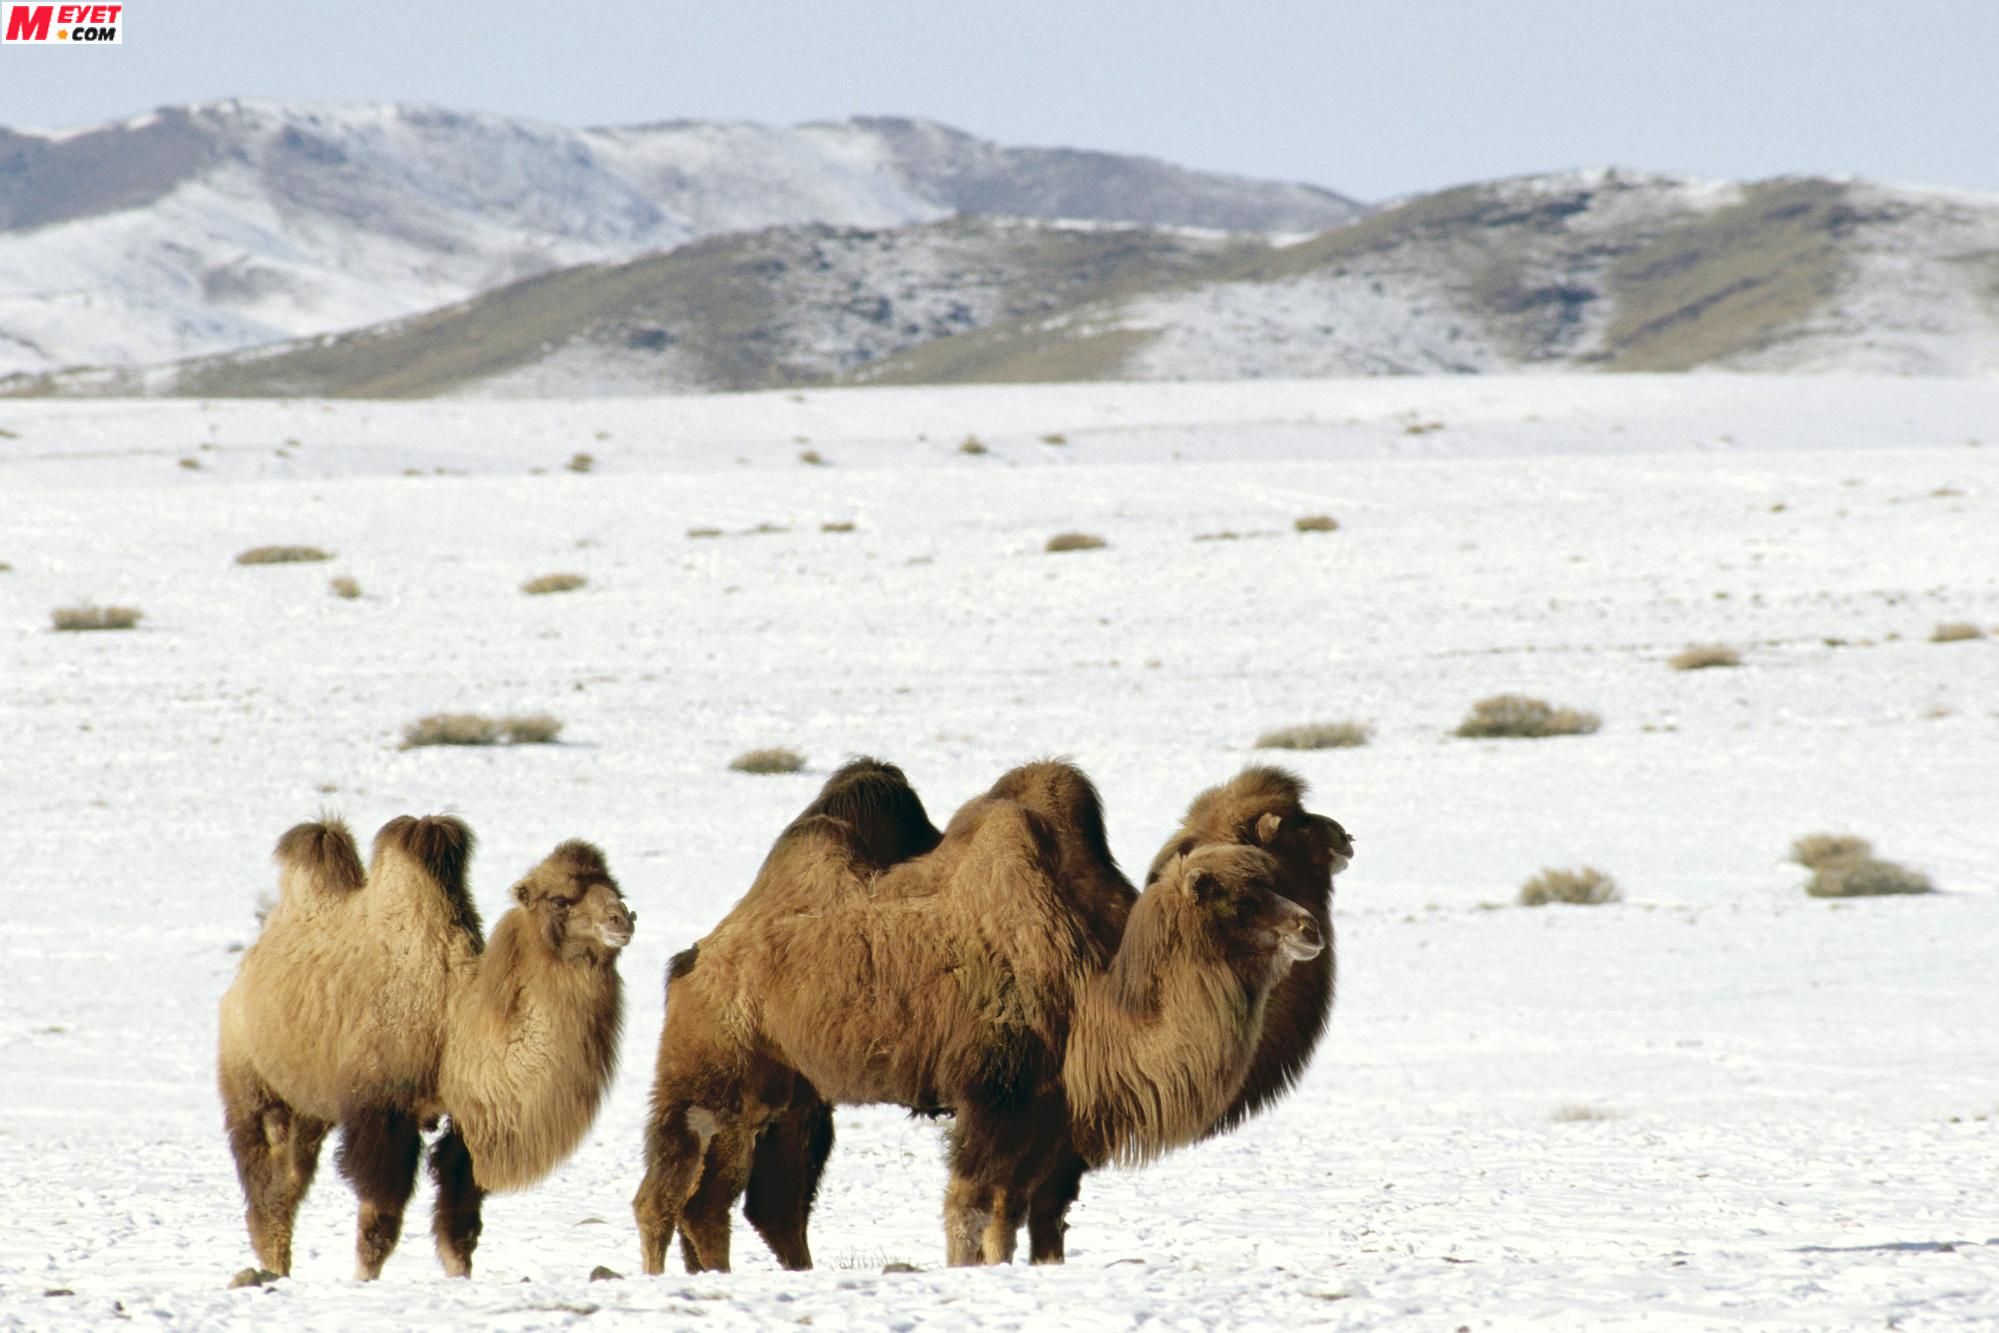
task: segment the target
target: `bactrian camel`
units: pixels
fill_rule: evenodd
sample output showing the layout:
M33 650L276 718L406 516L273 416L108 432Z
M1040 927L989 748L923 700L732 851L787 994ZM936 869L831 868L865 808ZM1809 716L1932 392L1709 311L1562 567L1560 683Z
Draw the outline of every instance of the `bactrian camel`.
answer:
M892 1102L956 1115L945 1213L947 1258L954 1264L1007 1261L1027 1197L1069 1148L1089 1161L1140 1161L1205 1134L1240 1094L1261 1034L1268 993L1294 962L1318 956L1324 942L1314 915L1275 893L1283 867L1258 847L1205 845L1172 860L1130 908L1111 952L1097 894L1078 887L1076 826L1060 826L1019 796L1049 789L1096 811L1095 789L1072 767L1047 763L1019 770L958 812L935 849L881 871L856 825L828 814L800 818L781 835L744 899L671 968L646 1141L647 1172L634 1201L646 1271L660 1273L674 1231L683 1229L700 1267L727 1268L727 1219L686 1214L695 1197L733 1198L744 1186L758 1135L812 1099L833 1103Z
M359 1197L357 1277L376 1278L399 1238L427 1127L443 1122L429 1157L437 1193L432 1231L446 1272L469 1276L485 1193L533 1185L573 1151L591 1125L614 1070L621 1016L617 953L631 938L634 918L595 846L566 841L512 889L513 901L487 943L465 882L473 835L457 818L403 816L381 828L365 873L352 836L339 821L300 824L279 839L280 895L220 1005L219 1079L227 1131L245 1198L250 1242L263 1269L289 1274L294 1219L315 1172L322 1142L336 1124L342 1133L336 1163Z

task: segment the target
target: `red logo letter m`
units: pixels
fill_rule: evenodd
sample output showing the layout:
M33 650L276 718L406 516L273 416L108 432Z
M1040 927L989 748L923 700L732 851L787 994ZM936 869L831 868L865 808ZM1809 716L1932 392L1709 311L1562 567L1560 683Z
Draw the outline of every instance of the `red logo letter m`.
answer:
M32 5L16 4L8 7L8 18L5 34L5 41L48 41L55 7L51 5Z

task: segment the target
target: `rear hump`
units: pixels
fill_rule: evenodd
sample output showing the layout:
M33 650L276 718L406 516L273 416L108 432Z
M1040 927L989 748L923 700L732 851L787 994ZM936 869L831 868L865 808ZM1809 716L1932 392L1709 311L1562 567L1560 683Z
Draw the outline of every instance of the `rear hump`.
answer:
M476 939L483 940L483 928L466 883L475 837L467 824L454 816L432 816L418 817L403 815L388 821L374 838L372 857L377 863L392 850L412 860L435 887L449 907L453 926L469 931Z

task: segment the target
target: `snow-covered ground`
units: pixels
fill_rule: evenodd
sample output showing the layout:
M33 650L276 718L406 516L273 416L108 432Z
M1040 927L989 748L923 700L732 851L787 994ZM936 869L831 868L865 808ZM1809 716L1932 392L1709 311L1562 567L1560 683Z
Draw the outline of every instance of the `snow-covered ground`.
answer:
M671 1327L832 1327L1991 1328L1999 1318L1999 837L1999 639L1930 643L1941 621L1999 622L1999 382L1721 377L1471 379L886 391L566 403L0 402L1 802L12 860L0 913L0 1327ZM1141 868L1195 791L1273 756L1296 767L1359 843L1337 897L1342 991L1330 1035L1297 1093L1229 1138L1085 1182L1064 1269L943 1269L937 1131L888 1109L847 1110L813 1232L819 1271L787 1275L740 1225L734 1275L588 1282L593 1266L637 1272L632 1196L664 965L744 890L770 839L840 759L861 751L903 764L939 820L1020 759L1066 753L1099 780L1120 859ZM211 1078L215 1004L249 938L279 832L330 807L366 835L394 813L455 810L482 836L473 883L490 920L512 878L567 836L600 842L637 910L622 1074L586 1146L537 1191L493 1200L471 1282L445 1280L428 1246L426 1187L380 1284L351 1283L353 1200L328 1161L302 1215L294 1278L265 1289L226 1289L251 1259ZM1852 830L1938 882L1930 897L1827 903L1805 897L1793 837ZM398 750L403 723L442 710L554 713L567 727L552 747ZM1597 735L1537 741L1464 741L1449 734L1474 700L1512 690L1601 713ZM1529 874L1587 862L1616 875L1626 901L1590 909L1511 906ZM1251 748L1263 729L1328 718L1372 723L1365 748L1278 756ZM48 613L85 600L143 609L130 633L54 634ZM810 756L804 774L752 778L725 767L738 751L781 743ZM275 542L323 546L332 563L239 567L237 552ZM1707 640L1739 648L1740 668L1676 673L1665 659ZM522 581L559 570L589 577L579 592L527 597ZM1104 550L1044 555L1048 534L1097 532ZM1336 533L1293 531L1311 513L1336 515Z

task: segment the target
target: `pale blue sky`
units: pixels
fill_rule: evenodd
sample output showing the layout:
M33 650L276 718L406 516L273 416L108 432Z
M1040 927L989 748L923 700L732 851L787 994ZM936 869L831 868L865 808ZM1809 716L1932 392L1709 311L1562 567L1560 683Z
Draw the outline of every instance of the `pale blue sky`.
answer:
M0 125L62 128L128 116L162 104L235 96L310 101L414 100L580 125L729 117L784 124L870 112L929 116L999 141L1138 152L1201 168L1307 181L1370 199L1521 172L1602 165L1740 178L1806 171L1999 191L1999 0L1323 0L1007 0L733 0L523 4L512 0L326 3L225 0L134 0L122 48L0 48Z

